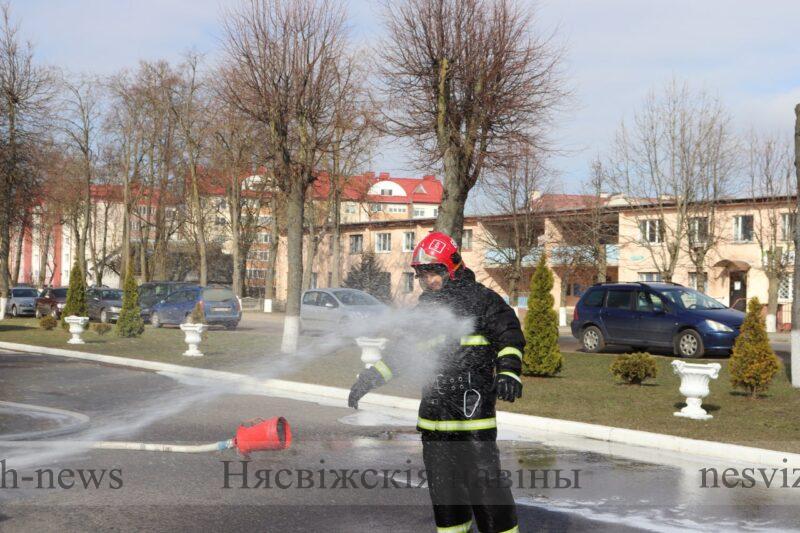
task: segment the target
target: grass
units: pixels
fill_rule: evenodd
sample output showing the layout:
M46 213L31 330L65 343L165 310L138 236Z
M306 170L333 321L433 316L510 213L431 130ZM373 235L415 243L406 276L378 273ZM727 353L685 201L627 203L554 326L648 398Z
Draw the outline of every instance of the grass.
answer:
M267 353L275 353L280 343L280 336L270 333L242 328L231 332L217 327L210 330L200 347L206 357L195 358L181 356L187 348L183 333L178 327L164 327L157 329L147 326L143 335L134 339L119 338L113 329L101 337L91 329L82 335L86 344L80 345L67 344L70 334L59 326L49 331L39 328L37 320L26 318L0 321L0 341L26 344L156 361L181 365L220 369L241 363L253 361Z
M792 388L785 371L779 374L768 391L758 400L732 389L725 359L715 359L723 365L719 379L710 382L711 392L703 405L715 418L706 422L673 417L673 413L682 407L684 399L678 391L679 378L672 373L670 356L656 356L657 377L640 386L620 384L608 371L614 355L576 353L564 353L563 371L559 376L551 378L524 377L524 396L513 404L498 402L500 409L519 413L670 434L690 438L726 442L790 452L800 453L800 390ZM280 334L244 328L236 331L212 330L200 348L208 357L190 358L181 355L185 348L182 332L176 328L153 329L148 326L143 336L136 339L121 339L112 331L102 337L91 331L84 335L87 345L67 345L68 333L60 328L50 331L41 330L34 319L14 319L0 322L0 341L31 344L210 368L231 368L240 363L258 362L265 354L277 354L280 341ZM349 388L362 367L357 349L353 348L310 360L278 378ZM419 398L420 387L399 377L380 389L381 393Z

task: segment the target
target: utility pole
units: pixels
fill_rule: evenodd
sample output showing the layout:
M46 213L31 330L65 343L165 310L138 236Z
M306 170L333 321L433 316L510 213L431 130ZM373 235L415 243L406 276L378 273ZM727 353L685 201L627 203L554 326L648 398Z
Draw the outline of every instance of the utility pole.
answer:
M800 253L797 252L800 248L800 211L796 211L794 226L794 251L793 291L792 312L791 353L791 381L793 386L800 388ZM800 104L796 104L795 111L794 156L797 188L795 201L800 209Z

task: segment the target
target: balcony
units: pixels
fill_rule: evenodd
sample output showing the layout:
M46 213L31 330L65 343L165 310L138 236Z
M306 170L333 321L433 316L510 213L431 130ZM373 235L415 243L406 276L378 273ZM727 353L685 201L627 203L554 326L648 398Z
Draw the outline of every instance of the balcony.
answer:
M487 250L484 255L484 266L488 268L506 266L516 257L516 250L509 248ZM537 247L522 258L522 265L527 267L535 265L539 258L542 251L542 247Z
M585 248L578 246L570 246L564 245L555 247L550 250L549 264L554 265L563 264L574 259L584 253L588 253ZM484 257L484 266L490 268L508 265L516 255L514 248L505 248L503 249L494 249L486 251ZM607 266L618 266L619 260L619 247L615 244L610 244L606 246ZM533 267L538 260L543 249L540 245L522 258L522 265L526 267ZM584 261L588 263L592 260L587 256Z

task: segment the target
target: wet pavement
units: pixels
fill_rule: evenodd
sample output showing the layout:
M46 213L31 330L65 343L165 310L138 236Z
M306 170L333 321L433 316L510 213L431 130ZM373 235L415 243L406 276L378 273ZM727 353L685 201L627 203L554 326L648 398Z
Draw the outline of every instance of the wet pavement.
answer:
M198 397L195 388L155 373L41 356L0 353L0 400L45 406L90 415L92 427L58 439L102 438L112 440L194 444L230 439L240 421L284 415L292 426L294 440L290 450L253 453L247 463L232 450L200 454L82 449L70 444L60 445L56 454L20 445L0 445L0 459L5 459L0 496L0 531L143 531L311 531L358 532L389 531L434 531L426 487L418 481L422 455L412 416L349 410L343 406L221 391ZM702 487L701 468L742 469L753 465L721 464L640 448L543 435L538 442L523 441L501 430L502 463L511 473L523 531L724 531L788 530L800 523L800 488L765 487L762 483L751 488L710 487ZM12 469L16 469L17 489L13 487ZM339 474L344 470L351 475L348 482ZM329 472L323 483L318 472Z

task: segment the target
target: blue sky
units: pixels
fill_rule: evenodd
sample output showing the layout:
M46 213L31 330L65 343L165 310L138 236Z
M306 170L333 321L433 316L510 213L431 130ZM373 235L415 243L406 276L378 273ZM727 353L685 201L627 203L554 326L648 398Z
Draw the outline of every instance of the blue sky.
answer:
M538 30L556 33L556 41L566 50L565 75L574 96L558 117L553 137L565 152L552 163L561 175L560 186L567 192L578 191L593 156L604 151L622 119L629 118L648 92L675 77L717 95L732 113L737 128L793 134L793 106L800 101L800 56L796 28L800 15L800 2L793 0L542 0L534 2ZM219 14L232 0L11 0L13 16L21 22L23 34L34 43L38 60L77 72L109 74L123 68L134 68L140 59L179 59L183 51L192 48L213 55L220 38ZM382 34L378 2L350 0L350 21L354 41L360 45L376 42ZM413 151L389 139L381 144L373 160L373 169L399 175L418 175Z

